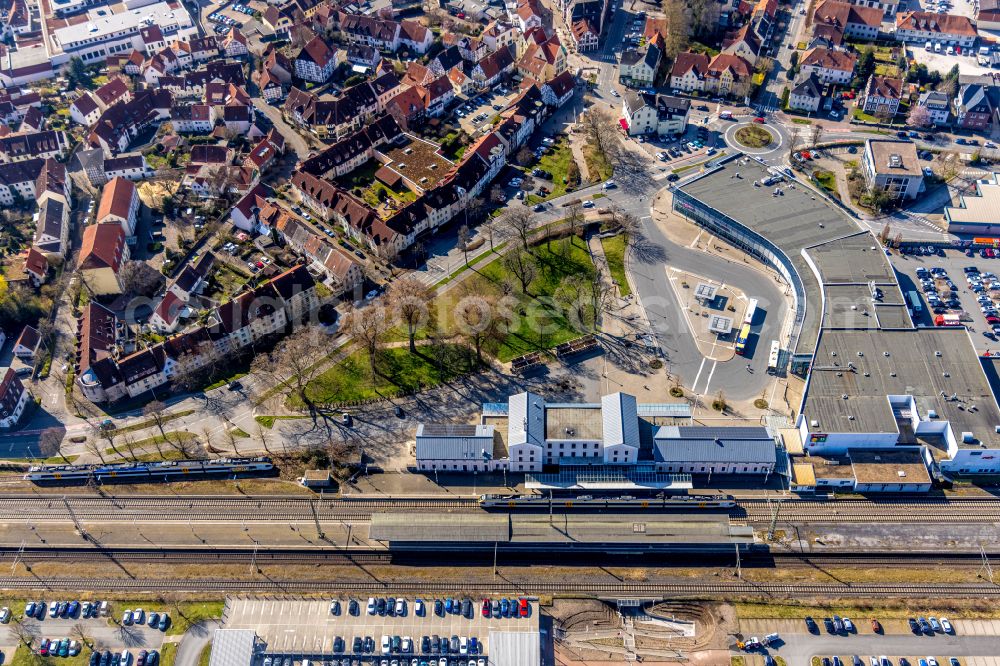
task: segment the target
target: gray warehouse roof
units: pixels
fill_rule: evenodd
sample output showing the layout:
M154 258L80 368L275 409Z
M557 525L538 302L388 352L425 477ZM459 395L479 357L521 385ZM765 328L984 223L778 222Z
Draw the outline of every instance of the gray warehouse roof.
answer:
M256 642L256 635L253 630L243 629L216 629L212 645L209 666L250 666L254 653Z
M489 631L489 663L493 666L521 666L529 664L542 664L540 634L537 630L528 632L494 631Z

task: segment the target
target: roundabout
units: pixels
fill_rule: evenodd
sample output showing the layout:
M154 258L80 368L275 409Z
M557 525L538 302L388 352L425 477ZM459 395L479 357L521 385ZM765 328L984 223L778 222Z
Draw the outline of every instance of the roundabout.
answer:
M787 132L784 127L771 123L759 123L750 121L731 125L724 131L724 138L727 145L734 150L766 160L780 155L780 151L787 141Z

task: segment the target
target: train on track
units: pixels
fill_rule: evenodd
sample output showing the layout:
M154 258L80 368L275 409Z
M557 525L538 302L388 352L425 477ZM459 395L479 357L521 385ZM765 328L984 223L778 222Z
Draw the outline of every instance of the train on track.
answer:
M157 482L231 476L267 476L275 473L276 469L270 457L215 458L214 459L116 463L84 465L42 465L32 466L23 478L39 485L72 485L93 482L104 484L110 483Z
M479 497L479 505L484 508L510 508L547 507L551 503L562 508L601 509L661 508L676 509L726 509L735 507L736 503L733 497L718 495L680 495L674 496L662 495L651 497L636 497L630 496L608 497L587 495L572 497L560 497L552 498L543 495L485 494Z

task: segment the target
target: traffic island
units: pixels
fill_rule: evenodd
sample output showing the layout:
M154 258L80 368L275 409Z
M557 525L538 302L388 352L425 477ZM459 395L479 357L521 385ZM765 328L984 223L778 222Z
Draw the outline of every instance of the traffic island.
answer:
M737 129L734 136L735 140L740 144L746 147L754 149L760 149L770 147L776 140L775 135L768 129L762 125L758 124L750 124Z

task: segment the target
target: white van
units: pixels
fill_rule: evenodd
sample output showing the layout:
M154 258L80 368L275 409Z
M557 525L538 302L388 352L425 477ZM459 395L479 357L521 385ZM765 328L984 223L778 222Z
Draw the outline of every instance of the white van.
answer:
M939 43L935 43L934 46L934 52L937 53L941 53L941 44Z
M933 45L931 41L927 41L925 45L925 50L928 51L932 51L933 47Z
M732 119L732 112L727 110L725 111L720 112L720 119Z
M953 47L952 46L948 46L947 49L947 55L952 56L950 55L954 55L955 52Z

